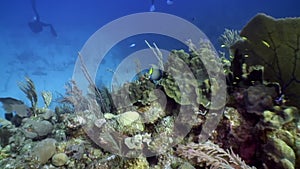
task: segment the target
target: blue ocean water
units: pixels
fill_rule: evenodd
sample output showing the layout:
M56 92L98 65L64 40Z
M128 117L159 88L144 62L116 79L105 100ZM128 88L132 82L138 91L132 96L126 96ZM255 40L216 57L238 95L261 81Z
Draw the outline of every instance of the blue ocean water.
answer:
M13 97L22 100L27 104L30 105L24 93L22 93L18 87L18 82L23 81L25 76L30 77L34 82L39 93L44 90L63 94L65 90L65 83L72 78L73 71L75 62L77 58L77 52L81 50L84 44L93 33L103 26L118 18L131 14L143 12L149 12L151 4L151 0L113 0L36 0L36 7L42 21L52 24L57 33L58 37L53 37L47 27L41 33L34 33L29 29L28 22L33 20L34 14L30 0L2 0L0 7L0 70L1 74L0 79L0 97ZM300 17L300 11L299 9L300 1L294 0L275 0L271 1L255 0L250 1L232 0L174 0L173 5L168 5L165 0L155 0L155 12L162 12L178 16L190 22L195 25L205 33L213 44L218 48L218 38L223 32L225 28L240 30L254 15L263 12L276 18L281 17ZM96 82L107 84L111 79L111 74L108 70L115 69L125 56L137 50L147 47L141 39L149 39L166 48L179 48L181 44L174 44L174 46L168 46L168 39L154 35L146 35L144 36L127 38L117 47L111 50L103 62L104 65L97 75ZM3 117L4 110L0 109L0 117ZM41 107L43 103L39 97L39 104ZM158 28L160 25L153 21L148 21L156 24ZM139 23L129 26L137 27ZM169 29L176 29L176 27L171 27Z

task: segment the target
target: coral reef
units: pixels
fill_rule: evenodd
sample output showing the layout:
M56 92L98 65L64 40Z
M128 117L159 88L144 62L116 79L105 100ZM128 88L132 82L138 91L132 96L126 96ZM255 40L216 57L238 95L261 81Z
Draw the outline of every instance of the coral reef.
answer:
M211 139L226 149L232 147L233 151L238 153L246 162L259 168L277 168L282 169L299 168L299 148L298 144L299 136L299 109L290 105L299 106L299 96L296 95L299 88L299 82L296 77L299 72L296 66L298 62L296 49L299 47L299 39L295 27L299 22L299 18L291 18L275 19L263 14L258 14L242 29L241 33L242 39L231 46L231 51L233 55L230 68L228 72L228 94L230 95L224 115L223 119L219 125Z
M145 75L141 77L139 81L129 83L125 84L118 90L113 93L112 96L113 103L114 103L117 110L126 110L126 108L131 107L135 105L141 104L142 105L146 105L153 101L154 100L158 98L154 96L152 92L156 87L154 83L149 80L151 79L146 78Z
M249 87L245 90L243 91L242 95L243 97L240 103L241 104L245 104L242 106L245 106L245 111L246 109L247 113L254 113L259 114L266 110L272 109L273 105L274 107L274 103L273 101L277 98L278 94L276 91L277 90L273 87L269 87L264 85L258 84L259 85L254 85Z
M90 84L89 93L85 95L76 85L75 80L67 83L66 94L54 111L48 109L53 97L50 91L41 92L45 105L41 109L37 105L37 96L33 81L29 78L18 85L31 102L31 107L27 107L22 101L12 98L0 98L3 105L8 114L18 118L18 124L13 117L6 120L0 118L0 168L10 169L17 168L63 168L121 169L125 168L152 169L189 169L224 168L248 169L252 168L265 169L269 168L280 169L293 169L300 168L300 123L299 102L297 94L299 90L299 83L298 54L299 42L298 18L274 19L260 13L251 20L241 32L242 38L238 36L236 31L228 30L221 36L224 47L232 49L232 58L220 60L210 43L205 39L201 39L198 47L188 40L189 52L182 50L173 50L167 60L163 62L161 53L156 45L152 46L146 42L149 47L160 61L158 67L162 72L161 79L152 80L147 73L139 74L138 78L121 86L116 91L110 91L105 87L97 88L82 62L83 72ZM223 76L224 71L227 76L227 91L228 97L222 93L226 86ZM212 131L207 129L212 125L219 123ZM219 110L223 113L219 117L215 116ZM271 68L270 63L276 65ZM203 141L205 137L209 139Z
M263 72L264 80L271 82L278 82L282 88L282 92L288 100L290 104L296 106L300 105L300 89L299 85L300 81L299 55L300 33L299 26L300 28L300 18L289 18L275 19L264 14L258 14L242 29L240 35L244 38L231 47L234 57L233 66L237 68L241 65L245 66L244 70L248 71L252 69L252 67L259 65L263 66L264 70ZM242 80L242 71L234 70L235 76Z
M254 114L246 112L244 108L239 105L237 109L228 107L224 114L224 118L216 130L216 132L211 139L218 143L220 145L225 148L231 148L236 152L249 164L255 165L259 168L266 167L276 166L276 168L281 168L285 169L298 167L299 155L299 137L300 135L298 127L300 122L298 109L294 107L279 106L275 106L270 110L265 110L259 114Z
M264 138L263 143L263 147L265 155L264 159L265 163L269 166L276 164L279 168L286 168L284 169L292 168L295 166L299 166L300 157L299 150L299 145L300 135L298 127L300 126L299 111L296 107L275 107L274 111L267 111L269 110L264 111L263 115L263 119L258 125L258 127L261 131L263 128Z
M204 96L200 87L202 84L200 79L193 77L199 75L199 77L203 78L202 83L208 76L204 70L202 63L196 55L194 61L188 53L186 53L182 50L178 51L172 51L169 57L168 56L168 61L165 67L165 71L169 73L161 80L161 84L163 87L166 94L176 102L181 105L194 105L199 104L208 105L208 99L202 98ZM191 71L189 67L193 63L194 65ZM193 75L193 70L199 74ZM184 70L188 70L185 72L180 72ZM196 81L199 80L200 82Z
M175 100L178 104L183 105L200 105L206 108L214 109L218 109L225 105L220 102L220 104L212 105L216 107L211 107L210 101L211 97L218 93L220 83L216 81L214 77L209 80L208 81L209 77L207 71L215 71L210 73L215 75L216 77L224 72L220 69L213 68L209 67L217 64L217 60L215 63L215 53L207 42L200 43L201 48L195 48L191 47L192 52L190 54L186 53L182 50L176 51L177 50L172 51L165 66L165 71L169 73L162 79L160 83L163 87L166 94L171 98ZM206 65L203 64L203 60L206 60ZM191 44L191 42L188 43Z

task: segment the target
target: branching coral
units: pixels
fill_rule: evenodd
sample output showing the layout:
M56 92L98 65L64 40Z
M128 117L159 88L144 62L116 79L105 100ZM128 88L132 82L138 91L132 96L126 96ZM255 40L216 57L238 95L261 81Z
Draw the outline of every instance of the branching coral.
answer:
M71 81L67 83L66 84L66 95L61 102L65 103L69 103L75 106L75 111L86 110L87 108L87 101L83 95L82 92L77 86L75 81Z
M163 59L163 55L159 48L158 47L155 43L153 43L154 47L153 47L149 44L147 40L145 40L145 42L147 45L152 51L156 57L158 61L158 67L160 70L164 70Z
M221 44L221 47L226 49L229 50L232 45L233 45L238 41L242 40L242 38L239 34L241 33L237 30L231 29L225 29L224 33L219 37L219 40ZM230 53L230 51L229 51L230 57L232 57Z

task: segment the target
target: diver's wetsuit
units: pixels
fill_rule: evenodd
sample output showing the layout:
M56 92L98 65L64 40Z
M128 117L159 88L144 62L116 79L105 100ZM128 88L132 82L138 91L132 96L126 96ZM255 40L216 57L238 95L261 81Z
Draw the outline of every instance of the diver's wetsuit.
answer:
M35 19L27 24L29 25L29 26L32 31L32 32L37 33L41 32L43 29L43 27L50 27L51 34L56 37L57 37L57 34L55 30L51 24L43 23L45 22L40 21L40 17L36 9L36 5L35 0L31 0L33 10L35 15Z

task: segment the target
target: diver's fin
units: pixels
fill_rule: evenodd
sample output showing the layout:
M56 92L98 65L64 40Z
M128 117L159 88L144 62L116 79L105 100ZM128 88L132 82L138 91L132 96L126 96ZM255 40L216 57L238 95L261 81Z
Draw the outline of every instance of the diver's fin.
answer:
M50 28L51 34L55 37L57 37L58 36L53 26L51 25L50 24Z
M33 9L36 19L35 20L39 22L40 21L40 17L37 11L36 6L36 1L35 0L31 0L32 9Z
M153 3L150 7L149 11L151 12L155 11L155 5Z

